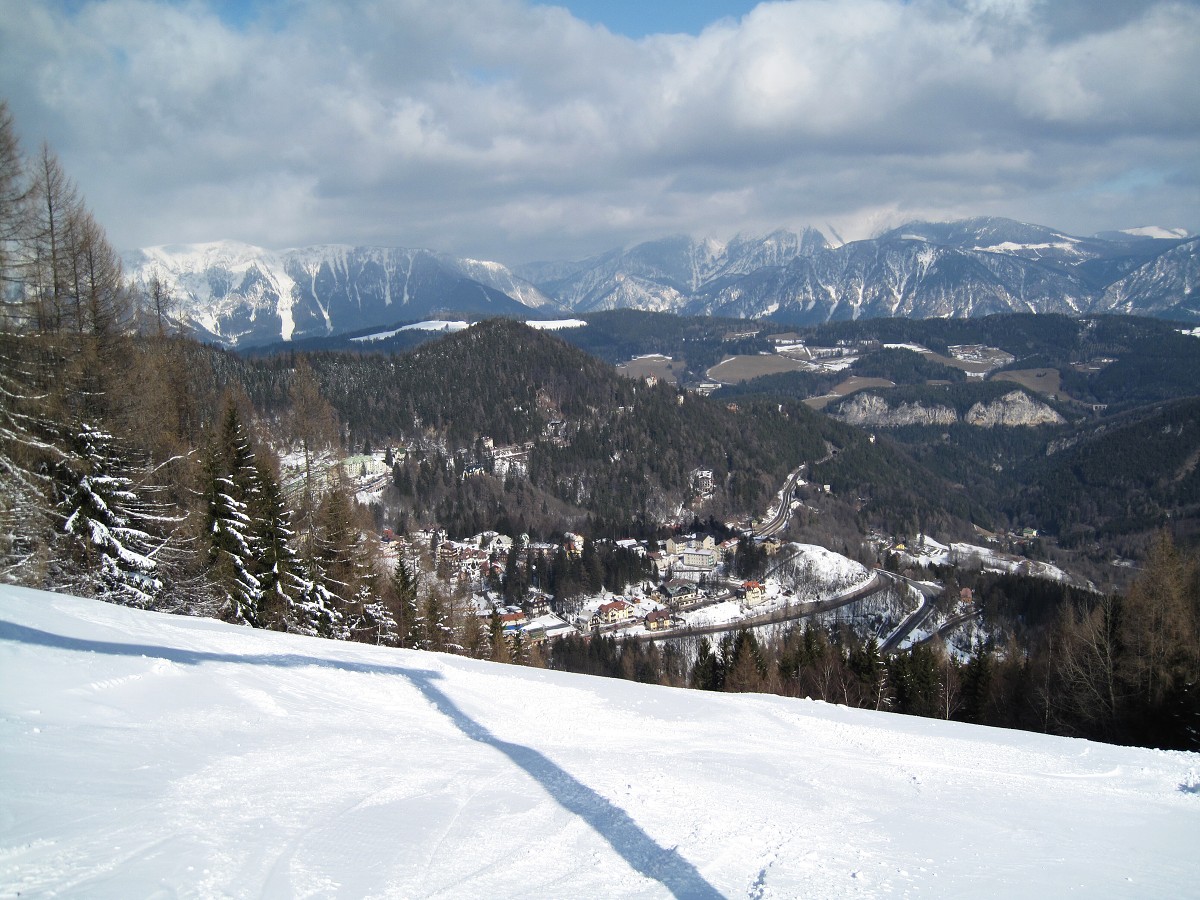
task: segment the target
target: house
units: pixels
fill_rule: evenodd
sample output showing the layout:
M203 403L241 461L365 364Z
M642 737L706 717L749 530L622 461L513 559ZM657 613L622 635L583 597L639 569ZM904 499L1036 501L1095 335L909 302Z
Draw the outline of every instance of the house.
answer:
M670 628L672 623L672 615L668 609L665 608L652 611L645 616L644 623L647 630L652 631L657 631Z
M602 604L592 618L591 623L593 627L600 625L611 625L624 621L629 618L632 609L631 605L621 600L615 600L608 603Z
M706 581L712 574L719 561L719 556L714 538L709 535L700 535L695 534L677 538L669 538L666 543L666 550L672 564L674 578L698 583Z
M525 628L527 634L533 630L540 631L548 641L568 634L577 633L575 628L564 620L554 615L543 615L530 620Z
M509 632L518 630L528 622L526 615L522 612L507 612L499 615L501 624L505 632Z
M585 538L579 535L568 532L564 536L564 542L563 547L568 556L573 558L577 558L581 556L583 547L585 542Z
M544 629L540 627L526 626L521 632L528 646L538 646L546 643L547 639L547 635Z
M764 587L761 583L754 581L745 581L738 593L739 597L745 601L748 605L756 605L765 599Z
M673 579L665 584L660 586L658 590L667 604L675 608L694 602L698 599L699 594L696 584L680 579Z
M534 446L533 442L529 442L496 448L490 439L484 439L484 454L495 477L505 478L510 472L519 477L523 477L527 474L530 454Z
M600 606L598 614L605 623L615 623L629 618L632 609L631 605L621 600L615 600Z
M670 555L678 555L686 549L701 550L712 550L716 547L715 539L710 535L691 534L685 536L668 538L666 542L666 552Z
M513 548L514 542L512 538L494 531L485 531L471 539L478 549L488 554L495 553L505 554Z
M960 589L960 601L965 604L974 604L973 590L967 586Z

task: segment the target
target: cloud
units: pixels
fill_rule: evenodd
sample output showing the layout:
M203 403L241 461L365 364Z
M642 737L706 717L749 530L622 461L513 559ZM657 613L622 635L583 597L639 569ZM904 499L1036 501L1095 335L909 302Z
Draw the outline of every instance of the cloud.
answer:
M319 241L406 245L513 261L588 253L670 231L717 234L830 222L851 237L913 217L1003 214L1082 232L1153 222L1199 228L1200 8L1195 2L1099 2L1076 0L805 0L762 3L739 21L721 20L698 34L629 39L573 18L565 9L509 0L275 0L234 22L203 2L12 0L0 26L0 79L27 145L48 139L119 246L233 237L275 247Z

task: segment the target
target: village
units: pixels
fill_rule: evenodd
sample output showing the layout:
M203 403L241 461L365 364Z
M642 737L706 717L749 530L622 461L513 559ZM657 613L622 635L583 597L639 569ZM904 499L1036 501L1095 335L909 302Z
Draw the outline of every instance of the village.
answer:
M384 532L381 541L385 556L395 559L424 557L470 613L502 632L511 643L530 649L562 637L610 636L619 641L651 642L783 625L803 619L830 624L854 622L888 648L903 648L913 642L947 637L951 628L967 623L966 653L975 634L969 626L979 619L969 589L939 603L943 590L939 582L917 580L884 569L880 564L868 566L820 546L742 534L721 540L699 531L660 540L589 540L577 534L565 534L561 543L537 542L489 531L458 542L435 530L419 530L404 537ZM559 595L539 583L555 566L586 567L588 558L621 556L640 561L642 574L615 589L575 590ZM950 551L929 538L921 547L927 552ZM922 557L904 555L904 565L922 565ZM747 556L755 574L746 576ZM509 589L513 582L523 586L517 593Z
M513 537L489 531L462 541L450 540L442 531L423 529L398 537L385 528L380 541L385 556L391 558L414 558L427 552L434 569L459 593L468 595L472 613L486 620L497 614L507 636L519 634L528 647L567 635L612 634L620 638L676 634L724 620L733 628L739 620L764 611L785 594L777 579L756 580L736 578L733 573L739 537L718 542L712 535L691 534L660 541L635 540L597 541L593 546L581 535L566 533L560 543L530 541L527 536ZM636 568L644 575L618 591L603 589L566 598L546 591L536 573L546 573L555 563L580 566L586 553L619 554L624 560L637 560ZM505 597L504 583L515 571L527 586L519 603ZM774 539L761 542L762 553L777 557L783 545Z
M866 565L820 546L785 542L780 537L799 501L794 498L806 466L793 473L762 520L725 524L718 534L682 530L664 539L595 539L567 531L555 542L488 531L457 541L436 525L400 534L383 527L378 540L385 568L404 558L414 568L433 572L470 613L492 626L495 619L506 638L530 649L565 636L610 635L618 640L653 641L784 623L835 611L872 597L876 606L897 607L881 617L880 641L903 647L897 628L907 626L915 640L936 632L936 623L971 618L975 610L968 590L937 612L927 600L941 594L941 584L913 581L913 569L962 565L1065 581L1074 579L1054 566L998 550L998 543L1018 550L1038 535L1030 529L1010 535L979 535L985 545L941 544L925 534L906 539L872 533L865 542L876 561ZM524 476L531 444L499 448L487 439L482 443L489 472ZM381 458L354 457L346 461L348 470L359 476L360 502L382 487L389 471ZM701 501L711 489L712 471L699 468L692 473L692 491ZM554 584L556 572L576 572L568 590ZM620 574L599 572L606 565L619 567Z

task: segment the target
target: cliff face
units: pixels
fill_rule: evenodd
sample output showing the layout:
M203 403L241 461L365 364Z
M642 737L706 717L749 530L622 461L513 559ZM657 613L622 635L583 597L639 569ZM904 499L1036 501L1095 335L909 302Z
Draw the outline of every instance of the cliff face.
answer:
M865 393L856 396L841 405L835 416L849 424L872 427L898 427L912 425L950 425L960 421L959 412L948 406L940 405L926 406L920 403L902 403L892 408L885 398L877 394ZM960 418L967 424L979 427L1029 427L1048 424L1062 424L1066 421L1053 409L1021 391L1014 391L988 403L977 402Z
M879 427L897 427L909 425L950 425L960 420L954 408L939 405L926 407L919 403L903 403L892 409L883 397L875 394L860 394L841 407L837 417L852 425Z
M1049 406L1034 399L1022 391L1014 391L991 403L977 403L969 409L963 420L968 424L986 428L997 426L1016 427L1024 426L1029 427L1050 424L1057 425L1065 423L1065 419Z

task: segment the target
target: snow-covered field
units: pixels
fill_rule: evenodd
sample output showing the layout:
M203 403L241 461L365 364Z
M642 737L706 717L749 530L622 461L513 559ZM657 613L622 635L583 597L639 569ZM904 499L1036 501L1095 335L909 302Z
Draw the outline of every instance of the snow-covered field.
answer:
M0 895L102 897L921 897L1175 897L1193 895L1200 880L1200 755L1133 749L862 711L785 698L707 694L276 634L6 587L0 593Z

